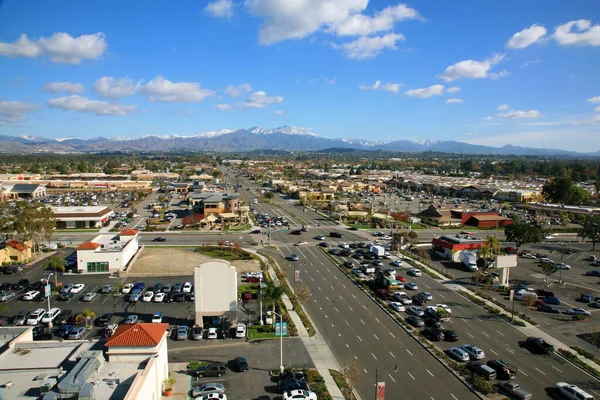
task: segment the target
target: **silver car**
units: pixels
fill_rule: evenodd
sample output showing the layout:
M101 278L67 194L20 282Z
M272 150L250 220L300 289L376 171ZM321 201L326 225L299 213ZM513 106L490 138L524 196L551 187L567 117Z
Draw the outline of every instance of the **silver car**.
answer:
M195 387L192 392L192 397L196 398L197 397L205 395L211 393L225 393L225 388L223 384L214 382L209 382Z
M15 297L16 297L16 294L13 292L6 292L2 291L4 292L0 292L0 302L6 302Z
M189 336L189 328L186 326L179 326L177 332L177 340L187 340Z

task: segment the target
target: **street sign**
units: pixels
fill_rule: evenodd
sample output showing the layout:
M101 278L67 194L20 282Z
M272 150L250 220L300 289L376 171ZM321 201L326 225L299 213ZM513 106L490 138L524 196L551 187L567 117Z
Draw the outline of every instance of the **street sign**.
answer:
M280 322L276 322L275 325L275 334L276 336L287 336L289 335L288 331L288 327L287 322L283 322L283 334L281 335L280 332Z
M377 400L385 400L385 382L377 382Z
M295 279L296 281L300 280L300 270L296 270L295 273Z
M511 289L509 293L509 300L512 301L513 301L514 297L514 291L515 293L514 289Z
M46 284L44 287L44 296L46 297L50 297L51 295L51 286L50 284Z

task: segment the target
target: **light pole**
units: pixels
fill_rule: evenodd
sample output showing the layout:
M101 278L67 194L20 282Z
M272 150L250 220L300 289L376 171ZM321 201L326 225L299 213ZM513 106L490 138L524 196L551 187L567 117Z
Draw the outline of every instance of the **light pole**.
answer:
M263 325L262 306L262 276L260 276L259 279L259 302L260 306L259 311L259 325L261 326Z
M274 311L273 311L280 319L280 324L279 328L280 338L280 372L282 375L284 371L283 360L283 340L282 342L283 334L283 320L282 315Z
M375 389L375 400L377 400L378 396L378 386L379 370L380 369L376 368L376 372ZM392 366L394 366L394 372L397 372L398 370L398 365L396 364L390 364L382 369L381 371L382 373L388 368Z
M565 243L562 243L560 244L561 248L561 257L559 275L559 284L562 284L562 271L564 267L563 260L564 253L566 245Z
M46 281L46 282L44 290L46 290L46 288L49 284L50 286L50 277L54 275L54 273L50 273L45 279L43 278L41 279ZM51 290L50 293L49 292L47 297L48 305L48 316L50 313L51 306L50 304ZM53 321L49 320L48 325L48 327L52 328L52 322Z

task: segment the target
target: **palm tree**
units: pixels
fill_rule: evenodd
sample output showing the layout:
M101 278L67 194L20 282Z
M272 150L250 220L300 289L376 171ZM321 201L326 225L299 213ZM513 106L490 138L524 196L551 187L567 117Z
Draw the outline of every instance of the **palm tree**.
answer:
M85 308L79 315L81 318L85 318L85 321L86 329L91 329L90 320L96 316L95 312L90 310L89 308Z
M482 268L484 268L487 262L488 258L490 258L493 254L493 252L491 248L486 244L484 244L478 249L477 254L479 258L483 260L482 264Z
M266 306L271 306L272 311L272 315L275 316L275 305L279 303L282 297L285 292L284 286L277 286L273 283L269 282L262 292L263 300ZM273 322L276 320L273 318Z
M67 264L66 260L61 257L57 255L52 255L54 256L49 257L44 264L44 269L54 271L55 283L55 288L57 285L57 278L58 272L65 272Z
M486 237L485 241L485 245L487 245L491 252L491 255L495 255L500 253L500 249L501 249L500 243L496 236L491 235Z

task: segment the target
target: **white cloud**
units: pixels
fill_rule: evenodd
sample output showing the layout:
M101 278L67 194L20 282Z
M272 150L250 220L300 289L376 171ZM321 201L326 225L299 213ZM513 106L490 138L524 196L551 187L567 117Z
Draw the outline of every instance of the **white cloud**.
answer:
M376 80L372 85L359 85L359 89L362 90L370 90L374 91L379 90L396 93L399 92L399 91L403 84L401 83L392 83L390 82L382 84L380 80Z
M510 106L506 104L502 104L497 107L498 112L499 111L505 111L510 109Z
M332 44L332 48L343 50L345 54L348 58L361 60L375 57L386 49L390 49L397 50L396 42L405 40L405 38L402 34L390 33L383 36L367 37L362 37L352 42L340 44Z
M503 70L495 74L494 72L493 72L489 74L489 77L494 80L496 80L505 77L509 75L509 73L507 70Z
M493 119L493 117L489 116L488 116L483 119L486 121L492 121Z
M5 101L0 98L0 126L5 126L27 121L27 117L23 114L36 110L40 107L38 105L25 102L17 101Z
M272 114L277 115L283 115L285 113L284 110L276 110L272 112Z
M42 37L37 40L30 40L24 33L14 42L10 43L4 42L0 42L0 54L9 57L17 57L36 58L44 55L49 57L51 61L58 63L79 64L82 59L96 59L101 57L105 52L107 45L104 34L100 32L95 34L86 35L82 35L78 37L73 37L67 33L54 33L50 38Z
M228 111L232 109L232 106L229 104L218 104L214 107L222 111Z
M84 87L81 83L61 82L53 82L43 85L43 91L48 92L57 93L61 92L74 93L79 93L84 91Z
M524 62L525 63L520 64L520 67L524 68L525 67L529 67L527 66L538 64L542 62L542 60L538 58L532 60Z
M461 103L465 102L461 99L457 98L449 98L451 99L447 99L445 103L450 104L457 103Z
M283 96L268 96L266 92L262 91L257 91L252 93L246 101L242 103L238 103L239 106L243 108L263 108L270 105L274 104L283 103Z
M131 79L127 77L116 80L113 76L103 76L95 81L93 85L94 90L103 97L114 100L126 96L135 95L137 88Z
M465 78L475 79L486 78L492 66L499 63L504 58L505 54L494 54L493 56L483 61L467 60L462 61L447 67L443 74L439 77L448 82Z
M451 87L446 90L447 93L456 93L460 91L462 89L459 87L453 86L455 87Z
M321 29L325 26L345 21L349 16L362 11L367 7L370 0L245 0L244 4L254 16L264 18L264 22L259 31L259 43L263 45L273 44L285 40L303 38Z
M600 96L595 96L597 97L593 97L586 100L588 101L586 102L594 104L600 103Z
M505 113L499 113L498 116L514 119L525 119L538 118L542 115L539 111L535 110L510 110Z
M326 83L332 85L330 84L335 84L337 80L337 77L327 78L328 77L323 77L323 78Z
M561 46L600 46L600 24L592 25L590 20L581 19L568 22L560 26L556 27L553 37Z
M91 100L87 98L76 95L71 95L69 96L61 97L47 100L47 105L51 108L58 108L67 111L77 111L89 113L97 115L109 115L122 116L134 113L138 106L128 106L116 103L112 103L108 102Z
M140 87L139 92L149 96L149 101L154 102L198 102L203 100L207 97L214 95L214 91L201 88L200 84L195 82L179 82L175 83L166 79L161 76L157 76L145 85L137 85Z
M242 94L248 93L252 91L252 89L251 85L246 83L247 84L242 84L236 87L233 85L229 85L224 91L230 96L234 98L239 96Z
M599 112L600 112L600 106L596 107L594 111Z
M226 18L231 18L233 14L233 0L217 0L210 3L206 6L204 10L210 14L215 17Z
M522 49L542 40L547 33L546 29L543 25L535 24L527 28L526 28L516 33L506 42L505 47L509 49Z
M428 98L434 96L441 95L445 86L437 84L426 88L408 90L405 94L410 97L417 98L422 98L420 99Z
M361 13L357 13L350 16L346 19L341 21L332 23L327 30L340 36L367 36L371 34L393 30L395 23L401 21L421 18L417 11L403 4L397 4L399 5L387 7L380 11L376 12L374 16L368 16Z

